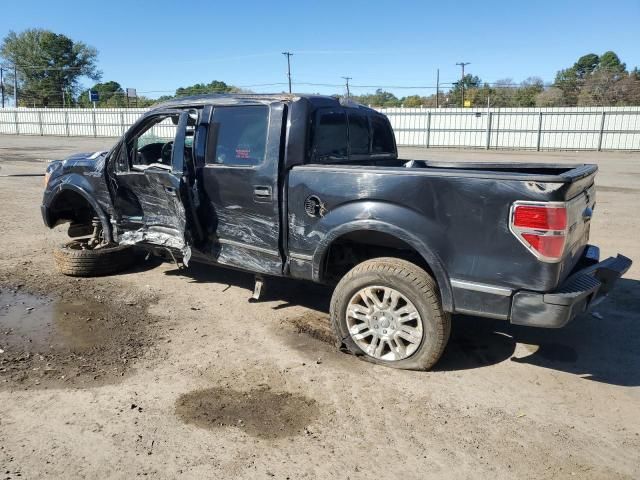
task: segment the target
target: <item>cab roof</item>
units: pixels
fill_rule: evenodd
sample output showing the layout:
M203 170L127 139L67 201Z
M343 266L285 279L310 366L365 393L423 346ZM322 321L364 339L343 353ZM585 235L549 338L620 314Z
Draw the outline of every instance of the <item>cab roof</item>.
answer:
M256 94L232 93L230 94L207 94L181 97L173 99L154 105L153 109L160 109L176 107L181 108L192 106L217 105L255 105L256 103L267 104L282 102L297 102L302 101L310 104L312 108L349 106L347 107L368 109L368 107L358 104L349 100L341 101L335 97L330 96L306 94L288 94L284 93L274 94Z

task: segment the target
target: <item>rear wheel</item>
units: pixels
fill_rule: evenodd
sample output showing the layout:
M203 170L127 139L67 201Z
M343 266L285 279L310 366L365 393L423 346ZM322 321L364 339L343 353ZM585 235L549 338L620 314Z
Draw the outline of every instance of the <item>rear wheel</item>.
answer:
M450 314L443 312L436 283L428 273L410 262L394 258L380 258L362 262L345 275L335 289L331 304L332 327L340 343L352 353L368 361L396 368L416 370L426 370L432 367L442 355L450 334Z
M71 241L61 246L53 253L57 269L61 273L71 276L89 277L107 275L119 272L135 264L135 255L132 247L119 245L95 247L92 246L89 239Z

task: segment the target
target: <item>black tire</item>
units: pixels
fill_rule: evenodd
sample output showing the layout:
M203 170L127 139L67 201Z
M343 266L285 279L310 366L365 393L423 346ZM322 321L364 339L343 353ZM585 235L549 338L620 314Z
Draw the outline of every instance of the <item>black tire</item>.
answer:
M442 355L449 338L451 326L451 315L443 311L436 282L426 271L405 260L385 257L366 261L356 266L343 277L334 290L331 302L331 318L332 328L338 340L338 346L361 358L370 362L395 368L413 370L427 370L433 367ZM379 286L392 288L408 299L418 311L422 328L422 340L418 348L409 357L391 361L381 359L371 356L358 346L349 333L346 314L349 303L356 293L368 286Z
M89 248L87 244L87 240L75 240L62 245L54 252L54 257L57 270L61 273L65 275L77 277L89 277L113 274L124 270L135 264L136 259L133 247L116 245L93 249Z

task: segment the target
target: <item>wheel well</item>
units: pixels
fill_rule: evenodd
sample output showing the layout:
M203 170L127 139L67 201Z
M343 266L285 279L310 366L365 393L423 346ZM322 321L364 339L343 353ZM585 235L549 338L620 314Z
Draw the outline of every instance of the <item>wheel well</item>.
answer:
M49 208L51 224L54 226L70 221L69 236L78 236L90 234L92 229L92 220L99 215L84 196L72 190L64 190L54 198Z
M432 269L419 252L408 243L390 234L376 231L354 231L341 236L332 242L325 256L321 273L323 281L332 284L336 283L350 270L356 265L370 259L380 257L394 257L403 259L415 264L426 271L437 281Z

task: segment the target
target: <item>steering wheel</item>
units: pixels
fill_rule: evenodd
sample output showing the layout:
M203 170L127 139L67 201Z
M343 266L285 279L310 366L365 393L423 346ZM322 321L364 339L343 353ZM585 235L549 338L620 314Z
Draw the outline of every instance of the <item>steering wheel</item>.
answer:
M161 153L161 159L163 164L170 165L171 163L171 159L173 147L173 141L169 141L162 146Z

